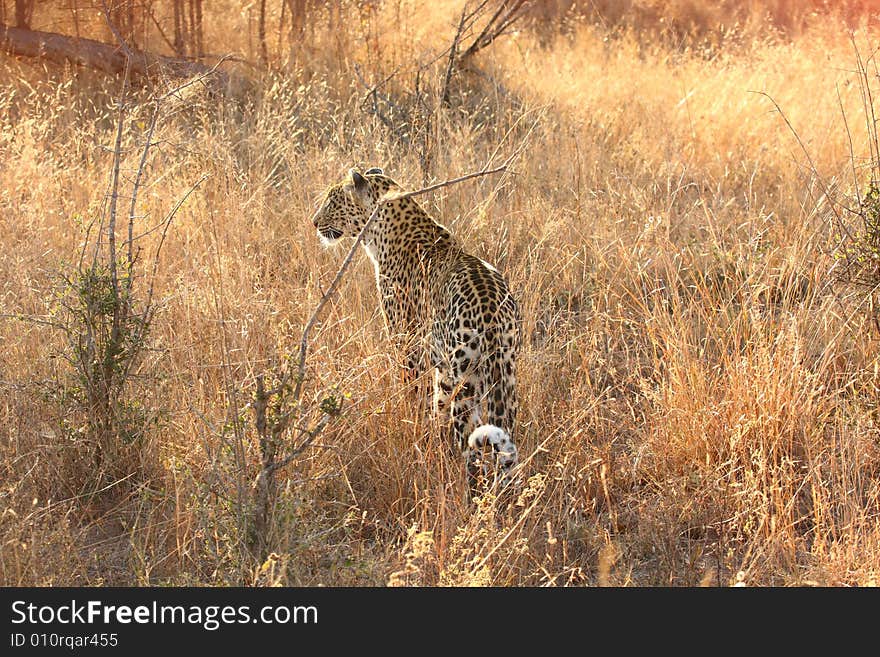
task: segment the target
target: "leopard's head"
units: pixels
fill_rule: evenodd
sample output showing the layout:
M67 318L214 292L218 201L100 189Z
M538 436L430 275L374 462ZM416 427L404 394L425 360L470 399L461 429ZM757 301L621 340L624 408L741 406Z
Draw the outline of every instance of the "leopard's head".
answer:
M351 168L343 180L331 186L327 191L318 209L312 217L312 222L316 228L321 239L326 244L330 244L345 236L356 237L371 215L387 185L383 182L388 180L381 169L373 168L362 173L356 168Z

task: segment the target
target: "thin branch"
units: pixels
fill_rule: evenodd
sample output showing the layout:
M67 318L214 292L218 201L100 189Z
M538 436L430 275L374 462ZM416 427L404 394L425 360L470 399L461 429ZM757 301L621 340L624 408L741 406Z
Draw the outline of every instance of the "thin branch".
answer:
M153 137L160 113L162 104L166 100L192 85L202 81L216 72L218 68L225 60L225 55L207 71L178 85L159 97L154 102L154 108L135 178L130 199L127 250L127 262L129 273L128 286L130 290L132 277L133 257L133 246L134 238L133 233L136 205L141 184L141 180L145 167L149 151L154 144Z
M855 40L854 34L850 31L850 37L857 61L859 78L859 88L862 98L863 106L866 117L866 126L868 134L868 143L870 156L872 162L877 162L880 158L880 147L878 147L876 124L876 119L873 106L874 102L868 75L867 67L862 58Z
M163 222L164 226L158 245L154 254L148 292L143 312L143 319L138 329L137 336L133 343L140 345L143 337L148 329L154 314L152 303L156 276L158 268L160 253L165 241L168 230L176 214L189 197L205 180L209 178L209 174L203 174L201 178L192 185L176 203ZM135 359L129 358L126 365L125 374L127 374Z
M19 313L0 313L0 319L9 319L47 326L58 329L65 329L64 325L60 323L31 316Z
M508 6L508 0L503 0L499 5L498 9L486 25L481 33L463 53L459 59L463 61L474 55L479 51L488 46L505 33L508 28L522 15L520 11L526 0L516 0L510 6L506 14L502 17L501 15Z
M138 167L136 171L131 194L128 218L127 259L128 276L127 283L127 287L130 291L132 285L134 260L133 256L134 228L136 204L141 183L141 179L145 169L147 157L152 144L152 138L157 124L160 108L158 100L152 115L150 124Z
M217 62L209 68L188 79L164 94L159 99L160 102L165 100L175 95L179 94L179 92L216 74L222 73L218 70L220 65L227 61L237 61L236 57L226 54L221 56Z
M118 102L119 110L113 156L113 165L111 174L110 193L110 202L107 221L108 245L108 264L115 297L118 298L119 291L116 264L116 241L115 236L119 181L119 175L121 155L121 145L125 113L125 101L127 92L129 67L127 62L123 82L122 91ZM114 320L114 332L118 329Z
M153 285L158 266L159 257L163 245L166 238L168 229L176 214L183 204L196 189L206 180L211 176L208 174L203 174L201 178L192 185L178 201L166 217L164 228L154 255L151 279L151 283L148 294L146 307L149 309L153 293Z
M133 50L119 32L111 19L109 9L106 4L105 0L101 0L102 11L106 24L124 52L127 59L131 60L135 58L136 56Z
M449 104L449 92L456 61L457 50L465 27L466 13L467 5L462 10L462 11L457 29L451 45L449 49L449 55L447 65L441 96L441 101L445 104Z
M372 97L372 114L378 118L382 124L386 126L403 144L410 145L410 139L393 121L380 110L378 101L380 100L392 109L392 111L404 117L404 123L408 124L410 120L406 112L399 107L388 97L379 93L378 89L385 84L397 74L397 70L380 83L372 87L367 84L363 77L359 66L355 63L354 70L360 82L368 91L363 100L361 106L368 99Z
M154 13L151 5L147 4L146 10L151 20L157 29L162 39L177 56L181 55L177 48L168 37Z
M764 96L772 103L795 138L805 155L809 164L811 171L821 187L823 194L829 201L830 206L836 218L844 230L847 230L840 214L836 207L833 197L819 174L817 169L808 150L786 115L772 96L765 92L761 91L750 91L750 93L755 93Z
M838 102L847 137L851 168L852 168L853 180L857 202L857 207L862 207L862 200L856 166L856 158L852 135L840 92L839 86L835 85Z
M461 55L463 59L475 54L479 48L480 41L486 37L495 22L503 11L506 5L508 0L501 0L496 11L486 24L482 31L472 43L470 47ZM485 1L474 13L482 10L487 3Z
M310 447L325 428L329 422L332 416L325 413L316 425L312 429L302 432L307 435L306 439L293 449L281 460L270 464L267 469L270 475L286 466L302 453Z

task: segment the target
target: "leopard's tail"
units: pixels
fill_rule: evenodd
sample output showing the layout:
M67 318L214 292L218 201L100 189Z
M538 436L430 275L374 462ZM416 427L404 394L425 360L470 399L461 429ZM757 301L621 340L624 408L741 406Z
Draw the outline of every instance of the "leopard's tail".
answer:
M518 454L516 446L508 432L498 426L490 424L483 424L475 429L469 436L468 443L470 452L475 455L484 451L486 447L491 447L494 464L499 469L502 476L506 475L516 464L518 460Z

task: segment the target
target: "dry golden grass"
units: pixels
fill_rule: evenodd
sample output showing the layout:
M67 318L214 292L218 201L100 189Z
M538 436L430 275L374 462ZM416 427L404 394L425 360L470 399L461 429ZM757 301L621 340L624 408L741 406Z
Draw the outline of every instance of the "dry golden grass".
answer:
M870 585L880 577L880 441L876 424L880 362L875 331L857 294L831 282L835 231L821 185L846 191L852 179L846 115L858 159L868 154L852 42L839 21L806 21L798 32L781 37L757 10L733 44L694 49L573 20L562 35L526 29L492 45L458 81L458 105L435 113L415 146L406 146L366 110L354 65L373 83L396 73L388 89L404 104L420 61L425 94L438 94L444 62L427 63L451 41L461 2L398 2L371 11L322 14L270 74L242 68L235 87L216 97L193 94L161 119L139 207L144 229L153 227L202 174L210 176L180 209L164 244L155 285L160 307L147 354L127 389L149 418L149 431L120 449L115 471L95 472L92 440L71 407L63 331L11 315L56 321L61 274L76 262L107 190L119 81L0 58L0 411L1 415L0 580L3 584L490 585ZM343 412L311 449L282 472L272 519L269 560L259 564L247 554L236 494L255 478L260 456L248 406L256 377L296 350L302 329L344 254L320 247L308 218L318 194L353 164L380 165L409 188L472 171L513 151L528 139L515 173L444 189L423 201L475 252L505 271L525 314L517 440L524 458L523 483L513 506L465 502L463 464L421 413L418 395L404 388L379 315L370 266L360 255L312 337L305 389L316 402L334 388L348 396ZM254 60L252 17L217 5L205 41ZM135 170L145 126L136 115L126 126L124 169ZM780 105L812 157L815 172L768 97ZM867 53L877 36L863 26L856 43ZM146 255L156 246L154 233L141 242Z

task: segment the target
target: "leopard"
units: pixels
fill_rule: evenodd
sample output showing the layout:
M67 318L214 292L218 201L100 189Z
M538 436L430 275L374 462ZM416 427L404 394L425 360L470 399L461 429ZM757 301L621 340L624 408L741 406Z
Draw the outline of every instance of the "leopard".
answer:
M402 188L378 166L362 171L355 166L320 197L311 221L325 247L345 238L357 238L374 268L380 309L393 342L402 359L404 378L411 381L425 374L431 374L431 411L464 458L471 498L491 482L507 487L520 457L513 436L518 408L516 390L516 359L521 346L522 315L505 277L491 264L465 250L460 241L417 202L414 196L405 196Z

